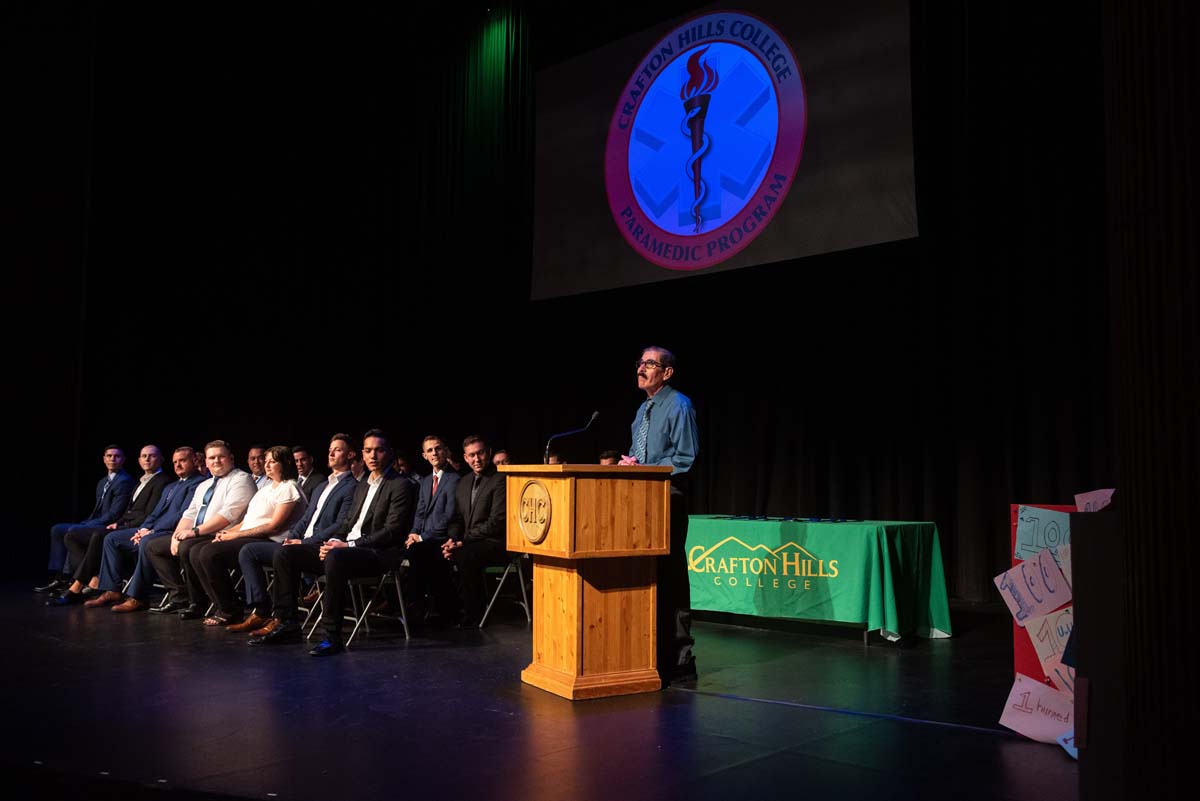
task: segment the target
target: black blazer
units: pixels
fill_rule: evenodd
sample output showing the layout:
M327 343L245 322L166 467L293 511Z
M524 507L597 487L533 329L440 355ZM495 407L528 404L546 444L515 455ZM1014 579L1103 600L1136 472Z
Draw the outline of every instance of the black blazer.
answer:
M448 528L448 536L459 541L494 540L503 544L506 539L506 486L505 477L497 472L494 466L489 465L481 476L474 504L470 502L475 473L469 473L460 479L456 487L456 507Z
M150 479L137 496L132 500L124 513L117 519L116 524L117 529L122 529L139 527L156 507L165 489L175 478L174 474L164 469L160 471ZM135 491L137 486L136 481L133 486Z
M356 546L379 550L402 547L412 527L415 514L417 487L389 466L383 477L383 481L371 503L362 527L362 535L356 542ZM369 476L364 476L363 480L357 483L353 500L347 512L330 534L330 538L345 540L360 515L369 491Z
M327 476L314 470L302 484L299 483L299 478L297 478L297 482L300 489L304 494L308 501L312 501L314 492L325 483Z

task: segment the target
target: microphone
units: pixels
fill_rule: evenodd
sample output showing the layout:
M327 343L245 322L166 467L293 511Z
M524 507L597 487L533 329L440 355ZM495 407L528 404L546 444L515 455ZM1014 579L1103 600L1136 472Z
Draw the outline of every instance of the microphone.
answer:
M556 439L567 436L585 432L598 417L600 412L594 411L589 420L582 428L580 428L552 435L547 441L544 456L543 464L548 464L551 443Z

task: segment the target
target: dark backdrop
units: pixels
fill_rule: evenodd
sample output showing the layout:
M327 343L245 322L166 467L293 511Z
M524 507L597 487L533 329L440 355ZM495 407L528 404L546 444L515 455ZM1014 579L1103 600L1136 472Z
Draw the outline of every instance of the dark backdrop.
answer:
M1008 564L1008 502L1069 502L1073 492L1113 484L1107 275L1104 266L1103 93L1099 12L1017 6L915 1L912 10L914 137L921 238L795 262L555 301L529 303L532 70L688 10L683 3L640 2L583 25L553 4L440 8L406 16L331 3L67 4L29 2L4 11L2 203L14 469L37 480L8 488L19 556L4 569L34 574L44 558L47 526L86 513L104 444L200 444L210 438L322 446L331 432L383 425L412 457L425 431L443 431L452 441L478 430L526 461L537 460L547 436L601 413L593 434L564 443L567 457L584 462L606 447L628 449L630 419L638 401L632 363L645 343L671 346L681 359L675 382L698 406L702 445L692 511L930 519L939 524L952 596L994 601L990 578Z

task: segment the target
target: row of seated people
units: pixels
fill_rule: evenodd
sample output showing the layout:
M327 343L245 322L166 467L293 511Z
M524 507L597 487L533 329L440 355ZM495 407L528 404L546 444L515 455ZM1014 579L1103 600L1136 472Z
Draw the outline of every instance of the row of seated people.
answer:
M150 610L249 634L252 645L300 642L299 611L302 575L324 575L321 623L326 638L309 652L318 657L343 651L343 612L351 578L380 576L407 561L410 569L407 581L414 599L430 599L432 614L462 627L477 626L484 608L484 568L505 562L505 488L486 442L479 435L465 438L462 457L470 471L459 477L442 436L430 435L422 441L422 454L433 470L420 480L400 464L385 432L373 428L363 436L360 450L345 433L332 436L328 454L329 476L301 471L303 450L279 446L262 449L262 479L236 467L230 444L217 440L205 445L203 464L190 446L173 451L174 482L161 469L161 456L154 445L143 448L138 459L145 473L137 483L122 470L124 454L115 446L105 450L106 477L98 483L93 513L83 523L54 525L51 530L51 564L54 580L35 590L54 593L49 606L111 607L116 613L148 609L148 596L156 579L168 592L162 604ZM136 554L132 575L125 586L121 568ZM245 581L239 596L230 575L238 567ZM273 567L274 583L269 594L264 568ZM360 459L363 469L357 479L353 467ZM255 468L253 448L248 463Z

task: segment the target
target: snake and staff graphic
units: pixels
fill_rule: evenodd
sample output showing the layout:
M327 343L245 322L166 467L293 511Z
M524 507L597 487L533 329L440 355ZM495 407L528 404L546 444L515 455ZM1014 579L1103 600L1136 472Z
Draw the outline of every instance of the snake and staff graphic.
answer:
M702 160L711 147L711 137L703 131L711 94L718 84L718 73L705 61L701 64L701 57L710 49L706 47L691 54L686 65L688 79L681 89L680 94L685 114L681 127L684 136L690 137L692 153L685 166L685 174L693 182L693 202L690 208L690 213L695 222L694 232L699 234L703 221L701 207L708 194L708 187L702 176Z

